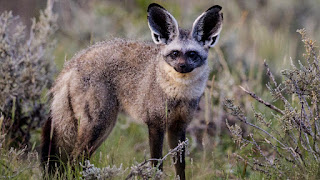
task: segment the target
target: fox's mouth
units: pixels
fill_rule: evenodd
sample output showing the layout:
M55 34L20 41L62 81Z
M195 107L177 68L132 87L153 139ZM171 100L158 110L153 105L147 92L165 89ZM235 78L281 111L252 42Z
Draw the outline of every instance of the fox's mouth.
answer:
M178 67L174 67L175 71L176 71L180 73L189 73L193 71L194 69L195 68L191 68L185 67L184 68Z

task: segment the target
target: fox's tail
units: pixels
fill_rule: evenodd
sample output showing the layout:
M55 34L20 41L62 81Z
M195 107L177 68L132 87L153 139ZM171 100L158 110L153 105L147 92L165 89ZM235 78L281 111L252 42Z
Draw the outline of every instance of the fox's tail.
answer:
M56 142L55 131L52 127L52 119L50 116L44 125L42 131L42 138L41 157L41 163L45 171L46 169L50 175L51 174L54 173L59 166L60 165L57 152Z

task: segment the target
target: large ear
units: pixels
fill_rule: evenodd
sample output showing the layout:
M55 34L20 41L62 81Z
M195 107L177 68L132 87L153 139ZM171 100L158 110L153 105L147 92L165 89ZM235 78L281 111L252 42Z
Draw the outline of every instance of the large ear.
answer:
M223 15L221 11L222 7L217 5L213 6L203 13L197 18L193 24L192 33L192 37L208 48L212 47L217 43L221 29L222 29Z
M178 37L179 33L177 21L175 19L168 11L161 6L155 3L151 3L153 4L150 4L147 11L148 13L148 24L151 31L151 33L153 40L156 44L167 44L171 42L174 38Z

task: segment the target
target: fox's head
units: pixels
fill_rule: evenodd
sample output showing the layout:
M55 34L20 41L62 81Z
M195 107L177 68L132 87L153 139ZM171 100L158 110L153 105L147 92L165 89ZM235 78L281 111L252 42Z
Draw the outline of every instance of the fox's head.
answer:
M148 22L153 41L161 46L161 56L163 56L163 60L175 70L180 73L189 73L207 63L208 50L216 44L219 38L219 35L222 28L223 15L221 12L221 7L217 5L210 8L199 16L194 22L191 30L187 30L179 28L176 20L166 9L155 3L151 3L148 8Z

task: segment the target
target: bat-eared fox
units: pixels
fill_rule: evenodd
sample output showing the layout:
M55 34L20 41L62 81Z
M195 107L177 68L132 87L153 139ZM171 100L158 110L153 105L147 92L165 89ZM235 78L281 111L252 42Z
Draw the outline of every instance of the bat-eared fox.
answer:
M165 133L167 133L170 148L175 148L180 141L184 141L186 137L186 128L192 119L200 98L203 93L208 79L209 69L207 59L209 49L217 43L222 26L223 16L220 6L216 5L211 7L197 18L194 22L191 30L179 28L176 20L167 10L158 4L153 3L148 6L147 17L148 23L154 43L117 39L98 43L76 54L71 60L67 62L51 90L52 100L49 118L43 127L42 144L42 164L50 173L63 162L75 161L84 156L89 158L108 136L116 123L118 113L123 112L135 119L143 121L147 124L149 132L149 141L151 158L159 160L162 156L162 150ZM177 159L175 166L176 175L185 180L185 153L183 152ZM158 161L152 161L154 166L158 165ZM162 165L157 166L162 170Z

